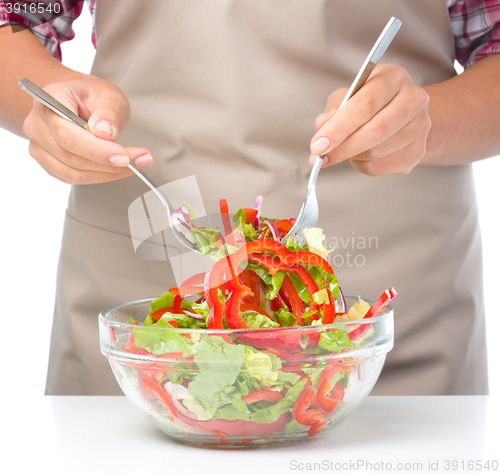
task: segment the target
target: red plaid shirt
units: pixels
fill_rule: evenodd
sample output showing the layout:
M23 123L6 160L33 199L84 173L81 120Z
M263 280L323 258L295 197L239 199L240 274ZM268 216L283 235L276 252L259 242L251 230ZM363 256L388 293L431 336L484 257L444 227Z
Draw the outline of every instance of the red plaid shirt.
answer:
M453 32L455 37L456 58L464 67L468 67L482 58L495 53L500 53L500 0L447 0ZM54 57L61 61L61 52L60 43L73 39L74 33L72 26L73 21L80 16L84 2L88 3L93 20L95 26L96 0L80 0L75 8L52 21L41 25L34 25L24 17L12 15L10 22L4 1L0 0L0 26L13 23L24 25L32 31ZM95 48L95 31L93 27L92 36L92 42ZM57 0L61 5L65 4L65 0Z

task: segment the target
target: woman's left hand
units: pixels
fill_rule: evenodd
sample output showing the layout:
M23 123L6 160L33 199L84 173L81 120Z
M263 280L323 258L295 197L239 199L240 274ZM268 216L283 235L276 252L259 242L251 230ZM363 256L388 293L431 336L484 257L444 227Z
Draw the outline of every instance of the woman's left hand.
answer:
M372 176L395 174L408 174L425 156L427 138L431 125L428 111L429 97L425 90L414 83L404 68L390 64L376 66L370 77L360 90L338 111L339 106L347 92L347 88L338 89L331 94L328 100L325 113L316 118L316 133L311 142L311 164L318 155L326 155L324 166L335 164L348 159L353 167L359 172Z

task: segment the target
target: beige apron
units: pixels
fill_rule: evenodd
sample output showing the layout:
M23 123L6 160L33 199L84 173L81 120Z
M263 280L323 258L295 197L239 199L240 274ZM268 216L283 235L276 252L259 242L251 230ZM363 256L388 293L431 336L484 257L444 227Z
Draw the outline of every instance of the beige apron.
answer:
M369 50L391 15L402 19L403 26L382 61L405 66L416 83L424 85L443 81L455 74L453 37L445 0L359 0L353 3L340 0L163 0L98 0L96 26L98 47L92 73L118 84L132 103L132 119L117 141L126 146L146 146L156 159L147 172L159 185L195 174L208 212L217 212L219 198L227 198L231 210L252 206L256 195L264 195L264 214L271 217L295 217L300 209L310 170L308 158L315 117L323 111L330 92L351 82ZM318 180L319 222L335 251L329 255L345 293L375 298L392 285L401 293L395 302L395 344L373 394L487 394L487 379L482 289L481 247L471 166L419 167L407 176L368 177L353 170L347 162L322 170ZM114 183L73 187L68 208L58 275L58 288L47 385L47 394L120 394L120 390L99 348L97 314L104 308L119 303L159 295L174 284L168 262L140 260L134 253L126 213L131 202L148 190L138 178L132 177Z

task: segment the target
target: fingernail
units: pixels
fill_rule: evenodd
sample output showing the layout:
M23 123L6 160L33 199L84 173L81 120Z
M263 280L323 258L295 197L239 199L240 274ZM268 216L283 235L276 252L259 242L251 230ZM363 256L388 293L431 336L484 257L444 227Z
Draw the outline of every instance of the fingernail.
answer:
M324 167L328 165L330 161L328 156L325 156L323 159L322 167Z
M112 135L113 130L112 127L111 123L105 120L102 120L96 123L96 129L104 132L110 135Z
M327 150L330 145L330 141L329 139L325 137L321 137L314 142L311 147L311 152L316 155L320 155Z
M116 154L118 155L113 155L109 157L109 162L115 165L120 166L128 166L129 162L129 158L124 155L120 155Z
M152 164L153 162L153 157L149 154L145 154L147 155L142 155L137 158L134 160L134 164L140 168L144 168Z

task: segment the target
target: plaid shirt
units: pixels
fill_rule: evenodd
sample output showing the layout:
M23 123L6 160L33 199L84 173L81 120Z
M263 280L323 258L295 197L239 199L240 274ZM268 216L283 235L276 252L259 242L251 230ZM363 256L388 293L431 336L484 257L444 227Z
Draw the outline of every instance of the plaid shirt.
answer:
M455 42L456 59L466 68L481 59L494 53L500 53L500 0L447 0ZM19 24L28 27L56 59L61 60L61 43L74 38L74 32L72 28L73 21L80 16L85 1L88 5L93 19L92 44L96 47L95 34L95 22L96 0L80 0L73 9L49 22L41 25L35 25L23 16L10 14L10 21L6 9L4 0L0 0L0 26L8 24ZM65 0L57 0L64 8Z

